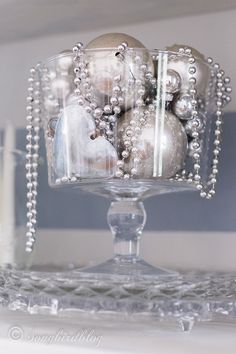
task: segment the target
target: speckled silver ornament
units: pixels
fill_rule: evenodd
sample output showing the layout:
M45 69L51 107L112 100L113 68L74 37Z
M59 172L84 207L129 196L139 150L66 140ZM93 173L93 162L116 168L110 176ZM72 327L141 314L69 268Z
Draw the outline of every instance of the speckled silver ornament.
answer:
M157 177L165 179L173 176L183 167L187 151L187 136L183 127L178 118L170 112L166 111L163 123L159 118L156 117L156 112L151 112L146 119L146 123L140 131L139 135L132 144L129 155L125 161L124 168L125 172L130 172L134 167L136 170L136 177L145 178ZM124 147L125 140L127 140L127 126L132 122L133 127L137 126L137 121L132 109L123 115L118 125L118 129L120 140L120 154ZM155 135L156 129L159 129L159 133ZM139 161L139 163L135 163L135 159Z

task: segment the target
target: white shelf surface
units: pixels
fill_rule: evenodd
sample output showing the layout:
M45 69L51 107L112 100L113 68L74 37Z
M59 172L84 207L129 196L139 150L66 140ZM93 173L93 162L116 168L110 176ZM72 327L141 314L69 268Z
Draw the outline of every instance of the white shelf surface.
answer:
M101 320L98 325L93 319L87 321L86 327L80 322L73 319L67 319L43 316L26 315L21 313L2 311L0 313L0 344L1 352L6 353L28 353L32 351L35 353L42 353L46 354L63 353L73 353L94 354L107 353L111 354L115 353L156 354L235 354L236 342L236 325L216 325L202 324L194 328L193 332L187 333L176 330L159 329L147 330L142 329L142 326L135 330L122 328L122 329L103 328ZM97 336L101 336L98 346L88 340L86 341L82 339L73 342L73 336L86 329L94 332ZM20 334L21 338L13 340L10 335L18 330ZM64 341L59 339L60 332L69 335ZM59 338L54 340L50 338Z

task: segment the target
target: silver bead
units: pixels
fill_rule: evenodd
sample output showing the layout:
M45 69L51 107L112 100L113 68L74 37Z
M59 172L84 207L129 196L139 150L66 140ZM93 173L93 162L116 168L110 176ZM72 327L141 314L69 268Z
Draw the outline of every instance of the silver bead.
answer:
M201 132L204 126L201 118L198 116L199 117L188 120L185 126L186 133L190 136L194 136L192 135L194 131Z
M105 105L103 111L104 109L104 113L106 114L108 114L112 113L112 107L109 105Z
M129 156L129 155L128 151L123 151L122 154L123 159L124 158L128 158Z

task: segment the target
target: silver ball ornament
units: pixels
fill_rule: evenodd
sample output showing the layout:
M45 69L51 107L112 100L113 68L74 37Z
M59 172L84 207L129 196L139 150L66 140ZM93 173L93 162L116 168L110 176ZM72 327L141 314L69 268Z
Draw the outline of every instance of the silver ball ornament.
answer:
M192 113L193 111L192 96L186 93L183 93L179 95L173 103L172 109L174 114L181 119L186 120L193 118Z
M166 92L172 94L173 94L179 91L181 86L181 79L179 74L174 70L169 69L168 71L167 69L166 82Z
M169 51L178 53L181 47L183 50L183 54L169 54L168 69L176 71L180 75L181 79L181 91L187 91L189 88L189 79L193 74L196 79L196 87L198 95L204 95L208 86L211 75L211 70L203 54L198 51L190 46L176 44L166 48ZM184 54L184 49L186 47L190 49L193 56L195 60L191 65L189 62L189 56Z
M183 167L187 151L187 136L183 127L178 118L170 112L166 110L164 121L163 132L162 136L156 139L155 136L156 113L152 111L149 115L145 125L141 129L138 136L134 143L124 167L125 171L130 172L134 167L136 172L135 175L141 178L149 178L154 177L166 179L172 177ZM133 110L130 110L123 115L118 125L118 130L120 138L120 148L122 151L126 137L127 126L136 119L133 114ZM136 158L139 163L134 163Z

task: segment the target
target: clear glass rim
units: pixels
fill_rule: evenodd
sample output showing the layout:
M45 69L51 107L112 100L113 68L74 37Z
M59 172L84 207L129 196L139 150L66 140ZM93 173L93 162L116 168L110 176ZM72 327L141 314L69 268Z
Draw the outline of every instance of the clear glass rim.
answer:
M180 53L176 51L172 51L160 49L137 48L135 48L137 47L128 47L127 51L132 51L139 52L137 51L144 52L148 52L152 55L162 54L166 54L178 56L182 56L189 57L189 55L184 53ZM75 54L71 51L72 52L67 51L69 52L65 52L59 53L41 61L41 65L45 65L54 61L58 59L58 58L72 56ZM94 53L110 51L114 51L119 50L115 47L110 47L106 48L92 48L84 49L84 51L90 53ZM196 57L195 60L209 67L211 67L211 65L206 61L208 60L203 60L202 58Z

